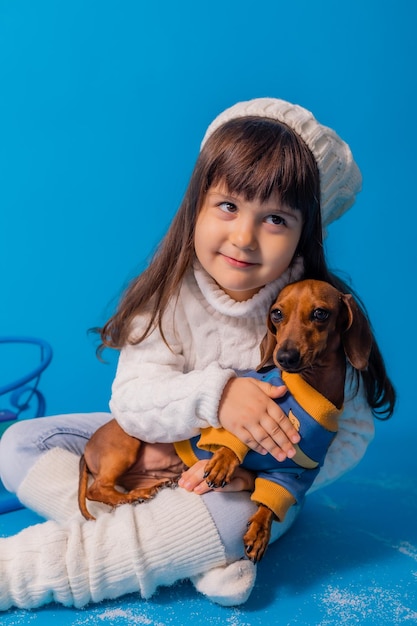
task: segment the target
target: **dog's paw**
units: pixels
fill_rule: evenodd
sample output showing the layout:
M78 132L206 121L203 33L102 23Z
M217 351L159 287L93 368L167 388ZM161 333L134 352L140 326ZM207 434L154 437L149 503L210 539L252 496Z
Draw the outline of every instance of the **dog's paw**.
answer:
M268 546L271 533L272 515L270 511L266 507L259 508L250 519L248 523L248 529L243 538L246 555L254 564L260 561L264 555Z
M211 459L207 462L204 477L207 483L210 488L222 488L231 482L234 473L239 464L239 460L231 450L227 448L219 448L213 455Z
M263 557L265 553L268 546L268 540L264 538L258 537L253 538L246 533L244 539L245 552L247 556L250 561L255 564L259 562Z

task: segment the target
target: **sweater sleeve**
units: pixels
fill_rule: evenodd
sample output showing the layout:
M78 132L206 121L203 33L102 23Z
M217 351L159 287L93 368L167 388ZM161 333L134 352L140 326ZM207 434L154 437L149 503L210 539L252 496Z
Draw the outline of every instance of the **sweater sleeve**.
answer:
M339 430L334 440L330 446L322 468L309 491L310 493L333 482L355 467L363 457L374 436L374 418L370 407L367 402L362 383L359 387L358 393L354 394L354 384L348 374L345 390L345 404L343 412L339 419Z
M183 344L188 340L186 327L179 329L172 324L164 324L164 332L168 345L164 341L158 329L154 329L148 337L138 345L127 345L121 350L115 379L113 383L110 410L120 425L128 434L150 442L171 442L186 439L198 434L200 429L212 426L216 428L220 426L218 419L218 407L223 390L229 379L235 376L234 369L223 369L214 359L203 369L192 369L186 362L183 352ZM133 332L139 332L144 323L143 318L137 320Z

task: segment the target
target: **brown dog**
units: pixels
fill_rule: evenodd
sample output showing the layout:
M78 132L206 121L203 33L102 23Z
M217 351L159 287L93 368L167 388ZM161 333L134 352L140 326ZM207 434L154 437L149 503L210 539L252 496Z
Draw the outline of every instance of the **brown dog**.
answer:
M283 380L293 394L304 385L310 395L322 405L323 398L332 407L325 420L317 425L324 435L324 450L317 450L309 457L308 441L303 439L303 429L297 416L291 415L292 422L300 429L301 441L294 458L287 461L299 484L301 474L306 477L305 490L310 486L321 466L328 447L337 430L336 417L343 405L346 368L346 357L356 370L366 369L372 344L372 337L367 320L350 294L343 294L326 282L314 280L304 280L284 288L271 308L268 322L268 335L261 348L262 361L258 369L262 368L272 358L276 367L283 371ZM94 519L86 507L85 498L115 506L123 503L143 501L153 497L162 486L176 484L185 466L180 457L189 465L198 458L198 447L215 452L207 462L205 477L210 487L222 487L230 481L237 467L243 460L255 454L223 429L205 429L197 446L190 448L191 442L175 444L147 444L126 434L114 419L96 431L87 444L80 465L79 506L85 518ZM262 558L269 541L271 525L274 518L282 520L287 510L297 499L290 487L280 485L278 477L274 484L259 476L255 482L255 491L252 497L260 505L249 521L244 540L247 555L255 563ZM88 487L88 473L92 474L94 482ZM274 461L278 468L286 466ZM118 491L116 485L127 491Z

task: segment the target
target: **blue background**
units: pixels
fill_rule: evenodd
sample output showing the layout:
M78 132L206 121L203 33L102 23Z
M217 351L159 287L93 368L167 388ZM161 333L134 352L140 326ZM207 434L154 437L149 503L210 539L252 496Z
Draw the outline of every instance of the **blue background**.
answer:
M180 2L0 0L0 335L37 335L51 342L55 357L42 379L49 413L106 410L117 354L107 353L108 365L95 359L95 340L86 330L107 321L124 286L143 268L168 225L184 193L206 127L219 112L239 100L275 95L310 108L321 122L332 127L350 144L364 177L364 188L351 212L329 228L326 246L331 267L347 275L365 302L400 399L395 417L387 423L377 423L377 436L364 461L338 483L310 496L296 529L268 551L249 603L240 610L226 611L197 596L188 584L161 591L151 603L117 601L82 611L47 608L29 614L35 624L130 623L188 623L190 615L196 624L252 624L279 623L290 625L417 624L416 566L417 462L413 444L417 430L414 405L416 229L415 179L416 175L416 5L409 0L352 0L343 3L326 0L261 0L184 0ZM0 386L36 363L36 355L0 346ZM38 518L26 510L0 516L0 534L10 534ZM1 619L9 624L27 623L27 613L14 610Z
M106 410L117 355L107 353L108 365L102 364L95 357L96 339L86 331L108 319L126 282L141 270L167 227L181 200L207 125L221 110L237 101L262 96L277 96L306 106L323 123L334 128L350 144L363 173L364 188L350 214L329 228L327 247L331 266L346 273L367 305L379 341L400 396L397 418L378 428L384 434L415 426L412 377L416 344L413 323L416 260L414 180L416 168L415 73L415 8L405 1L329 2L263 0L255 5L244 0L197 2L71 2L0 0L0 262L1 278L0 334L39 335L51 343L55 356L42 381L49 413ZM11 350L2 362L1 380L26 369L33 358Z

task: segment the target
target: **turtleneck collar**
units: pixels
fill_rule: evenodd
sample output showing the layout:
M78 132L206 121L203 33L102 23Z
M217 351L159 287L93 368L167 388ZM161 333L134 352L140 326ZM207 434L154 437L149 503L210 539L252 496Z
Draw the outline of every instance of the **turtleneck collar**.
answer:
M235 301L229 295L225 293L208 273L203 268L200 263L196 260L193 267L194 275L197 283L204 297L213 308L220 313L231 317L240 318L251 316L258 313L264 314L267 310L281 289L289 283L294 282L302 278L303 272L303 261L302 257L296 257L292 264L279 278L265 286L251 298L242 302Z

